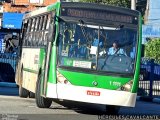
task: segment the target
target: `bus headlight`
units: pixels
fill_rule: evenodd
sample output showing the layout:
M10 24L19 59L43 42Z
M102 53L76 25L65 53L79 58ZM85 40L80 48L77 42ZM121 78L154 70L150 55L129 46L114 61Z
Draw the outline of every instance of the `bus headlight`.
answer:
M129 91L127 92L131 91L132 86L133 84L133 80L130 81L121 87L120 90L125 91Z
M57 71L57 81L58 83L67 84L71 84L64 76Z

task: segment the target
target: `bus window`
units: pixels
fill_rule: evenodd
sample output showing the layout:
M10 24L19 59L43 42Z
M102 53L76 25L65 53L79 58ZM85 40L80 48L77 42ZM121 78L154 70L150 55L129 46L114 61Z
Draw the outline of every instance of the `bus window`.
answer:
M108 72L114 72L133 73L134 69L135 59L131 58L130 55L131 49L132 49L136 47L134 41L136 41L137 37L136 29L130 28L115 29L117 28L115 27L98 26L94 25L84 25L66 22L61 22L60 25L60 34L61 36L59 37L61 40L59 48L60 53L59 53L62 58L61 64L63 65L67 63L68 62L65 62L67 59L72 58L75 60L82 61L87 64L87 63L93 65L91 66L86 66L86 68L94 69L96 70ZM117 40L119 44L118 45L120 48L116 55L112 54L109 54L109 51L113 44L115 40ZM133 55L131 56L135 56L135 48L131 54ZM81 67L85 67L83 66L78 66ZM100 53L104 52L104 54ZM123 50L124 52L121 51ZM98 58L97 56L98 53ZM134 55L133 54L134 51Z
M43 39L44 41L44 46L48 45L47 44L47 41L48 31L44 31Z
M47 40L48 32L47 27L47 23L50 24L50 20L48 19L48 15L45 15L44 17L43 26L42 31L43 29L42 34L42 41L43 41L42 45L46 46L47 44Z
M31 32L33 32L35 27L35 23L36 19L34 18L33 17L31 28Z
M36 18L35 29L34 35L35 37L35 46L38 46L38 32L39 34L38 29L39 21L39 17Z
M30 32L31 28L32 19L29 19L27 30L27 33Z
M38 43L41 47L43 44L43 34L42 27L43 29L44 16L41 16L40 19L39 32L39 39Z
M44 19L43 18L45 17L41 16L40 18L40 22L38 30L42 30L43 25L43 21Z
M51 14L48 14L47 18L47 22L46 29L49 29L50 22L51 18Z
M24 40L23 44L24 46L28 46L30 33L31 27L32 19L29 19L27 23L28 24L26 30L27 28L27 31L25 35L24 36Z
M45 30L46 29L47 19L47 15L45 15L43 21L43 25L42 30Z
M35 39L36 31L36 26L37 18L34 18L34 22L33 23L34 25L32 33L32 46L36 46L36 37Z
M38 31L39 21L40 23L40 18L38 16L36 20L35 31Z
M51 14L48 14L46 17L46 26L45 24L46 28L45 26L44 37L44 45L47 45L48 39L49 26L51 23Z
M25 42L26 40L25 39L26 39L26 35L27 35L27 27L28 27L28 23L29 21L28 20L23 21L22 33L20 34L20 38L22 39L20 40L19 45L23 45L24 46L25 45ZM21 41L21 40L23 40Z
M135 61L134 57L136 52L134 48L136 47L136 45L134 41L137 39L137 33L135 29L132 28L128 29L130 28L115 29L110 30L104 27L104 28L99 31L102 31L103 36L106 36L105 46L99 51L100 53L104 52L104 54L99 54L98 69L103 71L112 72L118 72L129 73L133 73L134 71L134 67Z
M30 25L30 29L28 35L28 42L27 46L32 46L32 37L33 37L32 33L34 25L35 24L33 24L35 20L33 19L31 19Z

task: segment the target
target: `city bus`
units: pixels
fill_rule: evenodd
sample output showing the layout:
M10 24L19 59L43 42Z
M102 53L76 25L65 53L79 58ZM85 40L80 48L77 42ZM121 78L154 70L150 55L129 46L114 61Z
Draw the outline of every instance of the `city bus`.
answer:
M21 35L21 49L20 51L16 75L16 82L19 86L19 93L20 97L28 97L30 93L35 93L36 105L41 108L49 108L55 99L75 101L86 103L100 104L105 105L108 111L116 113L121 106L130 107L135 107L137 93L140 68L141 44L141 14L137 11L125 8L91 3L57 2L53 4L26 14L23 19L23 23ZM114 46L118 47L114 53ZM108 52L112 49L112 54ZM112 45L115 43L116 41L116 45Z

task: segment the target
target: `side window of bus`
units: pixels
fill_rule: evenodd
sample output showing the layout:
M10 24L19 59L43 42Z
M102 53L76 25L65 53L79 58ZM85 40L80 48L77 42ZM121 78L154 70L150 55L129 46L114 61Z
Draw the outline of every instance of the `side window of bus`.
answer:
M28 46L28 42L30 34L31 22L31 18L30 20L29 18L28 23L26 30L26 34L24 36L24 40L23 44L24 46Z
M48 14L47 19L47 21L46 30L50 29L49 28L49 27L51 20L51 14Z
M43 31L43 45L46 46L47 44L46 34L47 34L46 30L47 20L47 15L44 16L43 29L42 27Z
M48 22L48 27L47 25L48 33L47 37L48 41L52 42L50 41L54 41L54 36L55 32L54 34L55 30L54 32L55 22L54 24L55 20L54 22L55 17L55 13L53 11L50 15L49 13L48 19L49 17L50 19ZM59 35L60 35L60 34L59 33Z
M19 45L21 45L25 46L25 41L27 32L28 22L30 21L26 20L24 22L23 20L22 30L20 36L20 40L21 38Z
M39 32L42 28L42 24L43 20L41 19L44 17L40 16L39 19L39 24L37 29Z
M38 45L41 46L42 46L43 40L42 42L43 35L43 31L42 30L43 26L44 16L41 16L40 18L40 22L38 30L39 31L38 35L39 33Z
M36 21L35 32L35 45L38 46L39 35L37 34L39 33L38 29L40 21L40 17L37 17Z
M51 22L51 14L48 14L47 17L45 29L44 39L45 43L44 45L47 45L48 39L49 26Z
M35 26L36 18L33 18L32 23L31 32L30 36L31 34L30 38L31 36L30 40L31 38L31 46L34 46L35 44L34 34Z
M32 37L31 33L32 23L33 19L30 19L29 24L29 26L27 32L28 30L27 34L28 32L27 37L28 43L27 41L27 46L31 46L31 41Z
M35 18L32 19L31 32L35 31L34 30L35 24Z

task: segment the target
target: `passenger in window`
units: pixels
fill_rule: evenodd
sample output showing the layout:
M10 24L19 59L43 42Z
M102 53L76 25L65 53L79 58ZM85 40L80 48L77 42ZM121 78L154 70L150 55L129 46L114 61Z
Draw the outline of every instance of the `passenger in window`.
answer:
M95 38L92 44L94 46L99 47L97 46L102 47L102 40L100 38L100 40L97 38Z
M114 41L113 44L113 45L110 49L109 47L108 54L109 55L123 55L127 56L126 52L121 48L119 48L118 43L118 41Z

